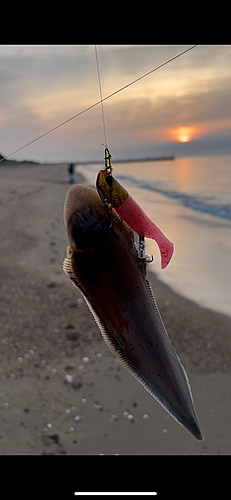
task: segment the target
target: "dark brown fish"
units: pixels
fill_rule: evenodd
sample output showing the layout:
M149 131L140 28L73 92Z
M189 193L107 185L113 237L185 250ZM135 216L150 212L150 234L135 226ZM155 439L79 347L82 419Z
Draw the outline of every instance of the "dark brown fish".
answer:
M68 190L64 210L64 219L70 244L67 250L67 257L64 261L63 268L67 275L83 294L108 346L113 353L131 373L145 388L175 419L198 439L202 439L194 407L191 391L186 373L170 341L162 320L149 282L146 278L146 260L138 258L137 250L134 241L134 233L126 223L112 223L95 189L79 185L74 185ZM113 219L120 222L119 217L113 209Z

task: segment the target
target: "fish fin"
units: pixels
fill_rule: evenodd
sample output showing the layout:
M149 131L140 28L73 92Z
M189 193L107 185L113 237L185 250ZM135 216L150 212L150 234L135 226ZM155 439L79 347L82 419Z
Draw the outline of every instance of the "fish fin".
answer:
M154 301L156 303L154 295L151 284L150 280L146 279L146 282L148 290L152 299L152 301Z
M63 262L63 269L65 273L76 287L78 288L80 287L79 284L78 280L76 278L72 268L72 263L70 258L66 257Z
M91 302L90 298L86 296L86 293L84 292L73 271L71 259L67 257L66 257L63 262L63 269L65 273L69 278L73 284L75 286L80 290L93 316L96 323L99 328L106 343L111 350L116 356L116 354L111 348L107 339L111 336L110 332L107 329L106 325L100 316L99 316Z
M144 280L146 281L147 288L153 303L155 310L157 316L156 316L161 323L161 324L165 331L168 337L168 334L166 330L162 319L157 305L155 297L153 291L151 283L148 279Z
M178 422L192 432L197 439L203 440L203 437L199 428L199 423L198 425L196 414L194 416L194 421L191 422L191 428L183 420L179 419L179 415L175 414L169 406L165 401L161 394L157 392L156 394L150 390L146 387L145 387L159 402ZM168 333L166 329L159 311L153 291L151 283L147 278L146 283L150 296L152 300L155 311L155 316L158 320L162 327L162 331L169 339ZM187 374L178 356L174 350L174 354L179 363L179 366L182 371L184 377L187 385L189 393L191 397L193 412L195 412L190 384Z
M73 271L71 259L67 257L66 257L63 262L63 269L65 273L69 278L74 286L77 287L82 294L87 303L87 304L93 315L96 322L97 322L95 316L93 312L93 308L91 306L90 299L87 297L85 292L80 283L77 279Z
M69 278L74 286L78 288L85 298L86 298L85 293L81 285L77 279L73 271L71 258L67 257L66 257L63 262L63 269L65 273Z

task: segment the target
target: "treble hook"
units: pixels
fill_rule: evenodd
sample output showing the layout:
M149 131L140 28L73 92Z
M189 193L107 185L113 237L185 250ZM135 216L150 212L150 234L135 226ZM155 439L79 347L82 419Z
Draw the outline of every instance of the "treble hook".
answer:
M145 255L145 241L144 236L138 235L138 258L143 259L145 259L146 263L150 263L153 262L154 258L153 255L149 256Z

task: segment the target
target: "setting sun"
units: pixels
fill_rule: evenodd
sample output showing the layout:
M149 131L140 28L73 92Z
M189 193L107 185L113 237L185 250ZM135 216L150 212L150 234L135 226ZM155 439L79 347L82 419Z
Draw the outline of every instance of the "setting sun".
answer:
M177 141L182 142L188 142L192 139L193 133L193 128L191 127L180 127L174 130L174 135Z

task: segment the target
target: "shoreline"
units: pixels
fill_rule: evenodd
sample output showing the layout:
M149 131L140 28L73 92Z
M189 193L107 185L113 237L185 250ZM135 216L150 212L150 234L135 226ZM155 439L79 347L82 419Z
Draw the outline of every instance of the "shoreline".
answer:
M2 169L2 203L0 220L1 238L0 249L2 284L1 291L0 388L1 454L219 454L231 452L229 438L231 431L230 387L231 377L231 317L206 309L178 294L158 279L152 271L148 271L148 276L169 336L188 374L192 389L195 405L204 438L204 442L199 442L171 418L163 409L123 367L109 351L93 318L79 291L73 287L62 271L62 264L68 242L63 222L63 205L69 185L66 164L62 169L59 165L40 165L32 169L27 164L18 169ZM86 185L84 177L76 172L75 181ZM128 411L134 416L131 422L123 415Z
M203 374L214 373L219 371L224 373L231 372L231 317L222 313L206 308L176 292L168 285L157 278L153 271L148 271L147 277L151 282L155 297L169 335L177 353L185 366L194 373Z
M116 163L125 163L144 162L167 161L171 161L175 160L176 157L172 155L168 155L170 156L152 157L139 158L129 159L114 159L113 157L113 164ZM76 165L81 164L101 164L104 162L101 160L97 160L99 161L85 161L75 162Z
M31 160L10 160L6 159L0 161L0 166L19 166L24 165L33 166L37 166L41 165L42 166L46 165L50 166L55 165L60 165L60 166L65 164L74 163L75 166L79 165L92 164L102 164L103 160L86 161L74 160L76 161L62 162L58 163L58 162L38 162ZM176 157L172 155L166 155L168 156L152 157L139 158L131 159L132 158L124 159L113 159L113 163L125 163L142 162L165 161L173 161Z

